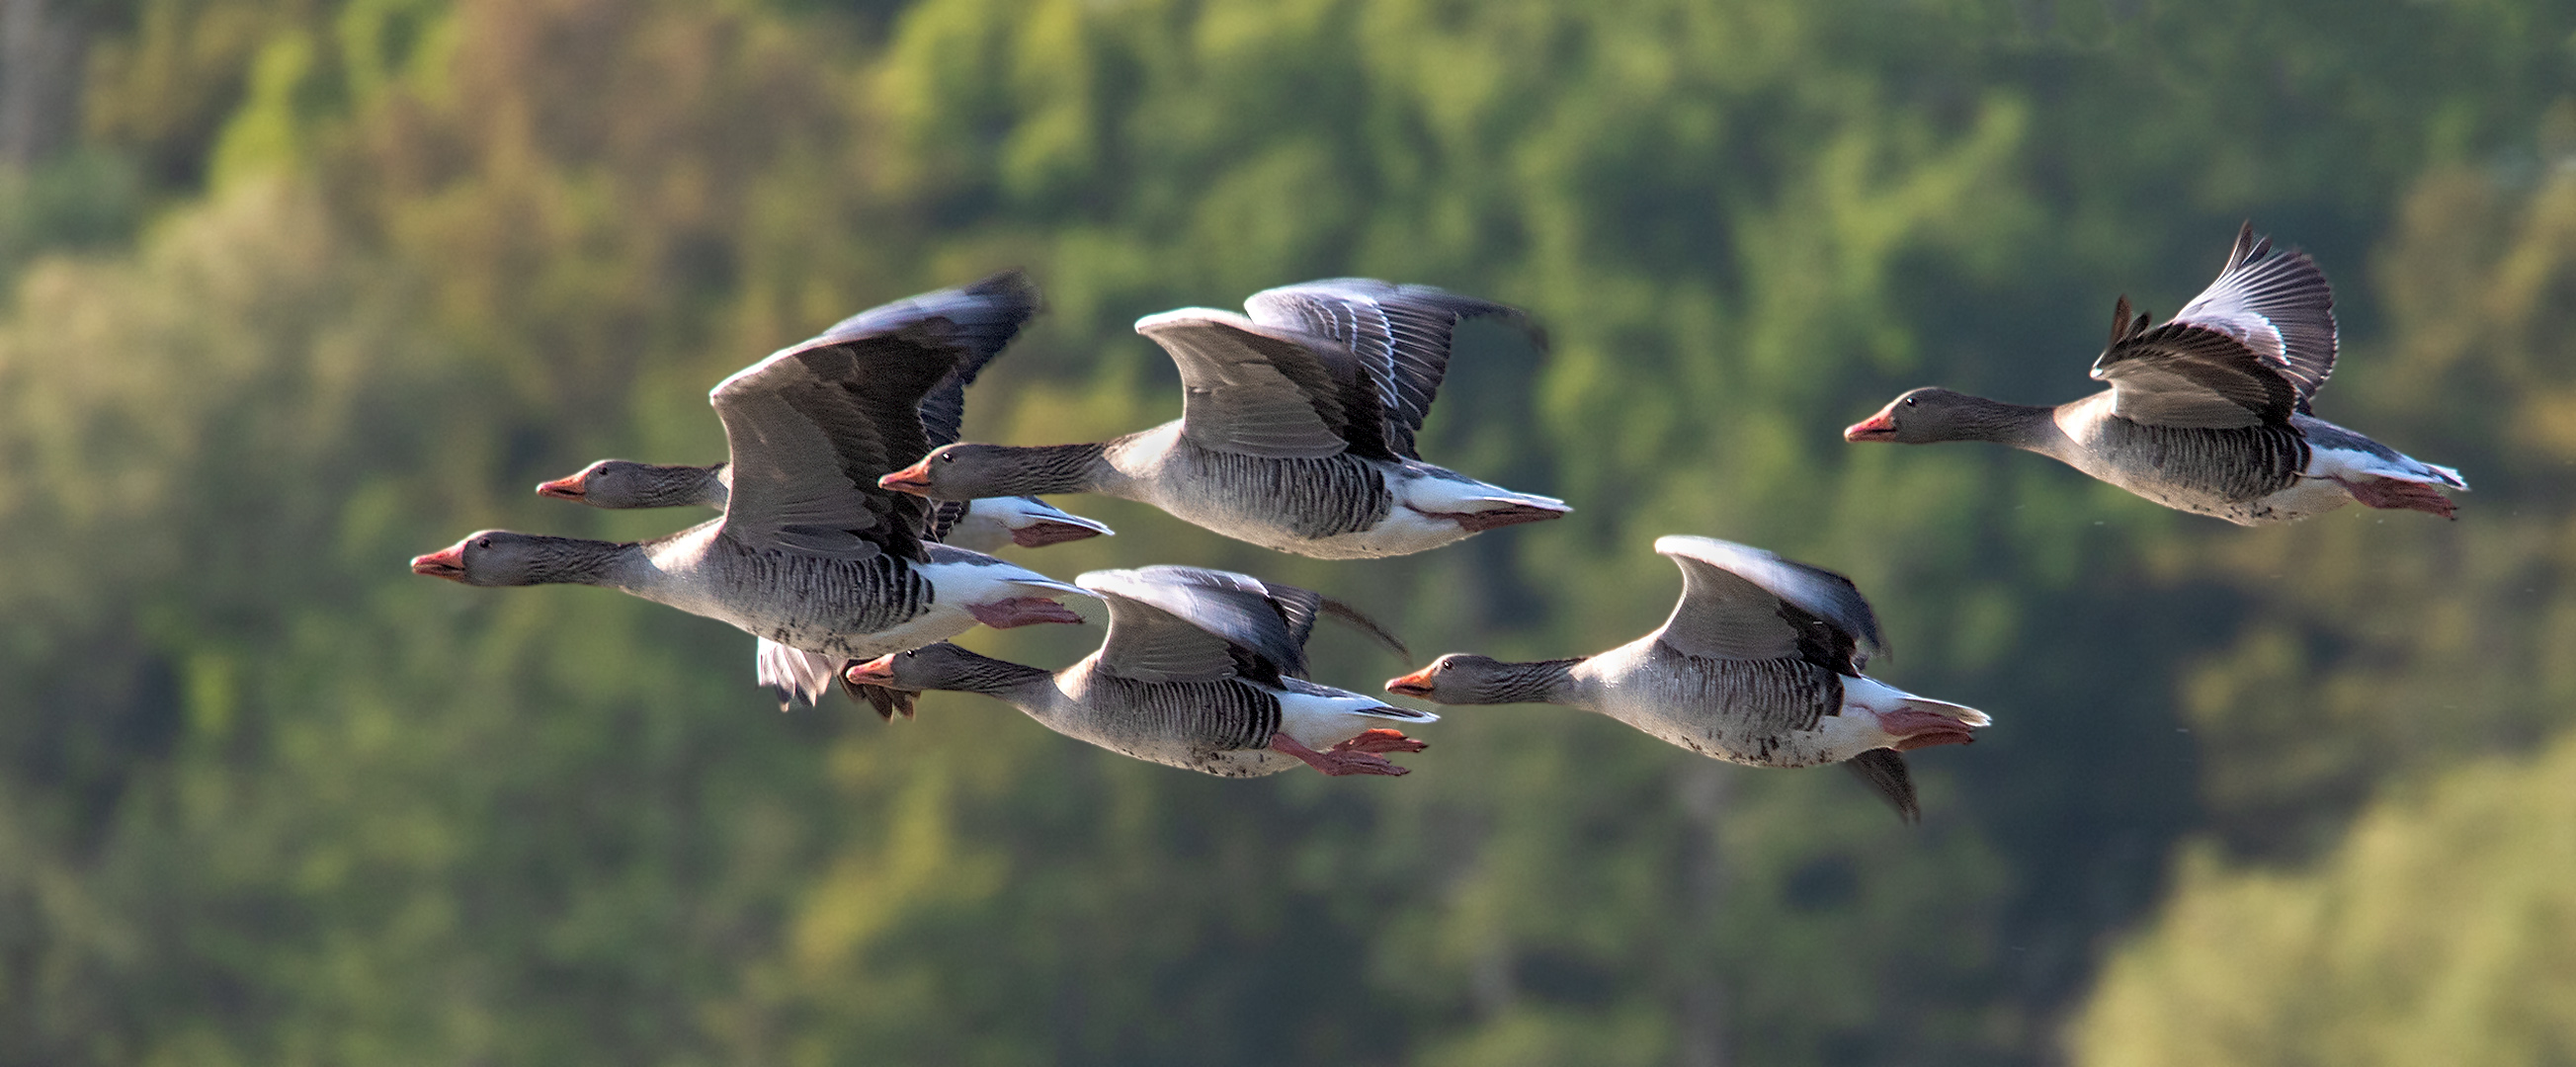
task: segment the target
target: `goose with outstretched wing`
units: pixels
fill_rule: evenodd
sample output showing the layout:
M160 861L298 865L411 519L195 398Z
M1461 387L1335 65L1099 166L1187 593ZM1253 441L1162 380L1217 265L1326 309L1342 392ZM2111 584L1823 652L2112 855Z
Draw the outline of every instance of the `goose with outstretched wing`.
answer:
M1938 388L1913 389L1844 433L1847 440L1922 443L1967 440L1996 442L2054 457L2085 473L2166 506L2247 525L2294 521L2357 501L2371 508L2417 510L2451 518L2457 506L2443 491L2469 488L2456 470L2420 461L2312 414L2311 402L2334 368L2338 345L2331 290L2318 266L2305 253L2276 251L2245 224L2219 277L2168 322L2154 326L2123 297L2117 301L2110 341L2091 373L2109 389L2056 407L2009 404Z
M998 627L1081 620L1054 598L1085 591L995 558L925 540L923 501L877 487L877 477L926 449L919 408L922 399L974 351L993 305L1029 305L1035 296L1024 284L958 299L917 302L903 315L853 322L771 356L723 380L709 396L726 430L731 480L721 517L664 537L638 542L611 542L486 530L411 562L414 572L483 587L567 583L606 586L731 624L767 641L757 661L763 682L812 702L844 663L941 640L981 623ZM872 700L883 714L900 706L881 693Z
M1178 367L1184 390L1182 419L1107 442L1053 446L947 445L882 481L887 487L943 500L1035 493L1096 492L1140 501L1225 536L1285 552L1330 560L1398 556L1434 548L1494 527L1557 518L1570 510L1558 499L1504 489L1420 460L1414 442L1447 367L1454 329L1467 318L1499 318L1540 339L1518 310L1433 289L1363 279L1336 279L1264 291L1246 302L1250 315L1196 307L1139 319L1135 330L1163 347Z
M946 690L980 693L1011 704L1058 733L1139 759L1225 777L1258 777L1306 764L1329 776L1406 774L1381 753L1421 751L1423 744L1389 725L1433 722L1437 716L1306 680L1305 642L1320 615L1333 614L1403 655L1403 645L1359 612L1319 594L1230 572L1173 566L1084 573L1076 581L1105 600L1112 618L1103 644L1092 656L1055 673L989 657L946 643L894 654L848 668L849 682L909 691Z
M1902 751L1971 741L1971 730L1989 725L1989 717L1975 709L1906 693L1862 674L1869 653L1885 651L1873 611L1848 578L1758 549L1705 537L1665 536L1654 542L1656 551L1674 560L1684 574L1683 594L1664 626L1628 644L1589 657L1509 663L1480 655L1452 654L1387 684L1388 691L1450 705L1539 702L1593 710L1693 752L1746 765L1792 768L1842 762L1881 792L1909 822L1920 814Z

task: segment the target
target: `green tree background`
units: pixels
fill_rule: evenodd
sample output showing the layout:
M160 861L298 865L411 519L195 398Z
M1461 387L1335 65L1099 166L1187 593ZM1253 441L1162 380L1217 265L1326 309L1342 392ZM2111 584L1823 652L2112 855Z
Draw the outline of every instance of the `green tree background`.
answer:
M0 74L0 1002L0 1063L977 1063L1853 1064L2422 1062L2548 1063L2571 1056L2568 744L2576 670L2576 9L2546 2L2074 1L994 0L12 0ZM1398 626L1418 650L1547 655L1606 648L1656 623L1678 584L1647 542L1668 531L1741 539L1852 573L1886 617L1895 683L1995 713L1979 745L1922 754L1926 825L1907 830L1842 774L1732 769L1562 708L1459 709L1402 781L1210 780L1089 750L979 699L941 694L892 727L845 704L781 717L749 683L747 636L600 589L470 590L409 576L401 561L483 525L632 538L681 521L542 502L526 487L600 456L703 462L723 447L702 392L728 371L861 307L1011 264L1031 269L1051 307L974 396L973 435L1028 444L1119 433L1178 410L1168 361L1126 327L1137 315L1335 273L1432 283L1527 306L1550 327L1550 352L1471 330L1426 436L1435 458L1578 506L1572 517L1401 560L1326 565L1227 542L1143 508L1081 498L1121 534L1025 557L1050 573L1175 560L1242 569L1344 595ZM2242 218L2316 253L2339 286L2346 359L2321 411L2472 478L2459 523L2349 509L2295 527L2245 530L2172 512L2002 449L1846 447L1834 433L1904 387L1935 382L2032 403L2075 397L2116 294L2168 313L2207 280ZM1319 677L1362 689L1406 666L1327 636ZM972 642L1055 665L1098 639L1070 626Z

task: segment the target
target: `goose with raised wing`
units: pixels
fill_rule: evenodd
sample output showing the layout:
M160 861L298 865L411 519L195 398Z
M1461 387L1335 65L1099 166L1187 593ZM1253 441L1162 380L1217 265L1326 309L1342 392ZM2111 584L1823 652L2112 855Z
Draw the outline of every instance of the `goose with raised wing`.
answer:
M894 654L847 668L848 682L912 691L945 690L979 693L1005 701L1055 732L1139 759L1225 777L1258 777L1306 764L1327 775L1400 775L1408 772L1381 753L1421 751L1424 743L1386 725L1428 723L1438 717L1308 681L1304 644L1320 614L1340 617L1402 654L1403 645L1354 609L1307 590L1271 583L1238 573L1174 566L1083 573L1076 581L1107 602L1111 625L1097 652L1065 670L1052 672L989 657L946 643Z
M1569 510L1562 500L1504 489L1420 460L1414 441L1446 372L1455 328L1467 318L1498 318L1543 341L1519 310L1430 288L1362 279L1335 279L1267 290L1246 301L1250 316L1206 308L1183 309L1139 319L1135 330L1162 346L1178 366L1184 390L1182 419L1107 442L1029 447L969 443L945 445L881 484L941 500L1042 493L1096 492L1144 502L1216 533L1279 551L1329 560L1399 556L1434 548L1494 527L1557 518Z
M1880 792L1908 822L1919 818L1919 806L1902 751L1971 741L1971 730L1989 725L1989 717L1975 709L1906 693L1862 674L1869 652L1885 653L1874 613L1847 577L1754 548L1702 536L1664 536L1654 550L1674 560L1684 574L1683 594L1665 625L1637 640L1597 655L1535 662L1505 662L1478 655L1452 654L1386 684L1388 691L1450 705L1550 702L1600 713L1692 752L1755 767L1799 767L1841 762Z
M484 587L566 583L606 586L734 625L765 640L758 662L762 682L812 703L844 663L946 639L979 623L997 627L1081 620L1054 598L1085 591L989 556L924 540L924 502L876 487L877 477L925 449L919 402L977 346L976 334L996 318L1025 317L1035 293L1013 273L967 289L929 294L908 314L835 331L785 349L723 380L709 395L728 436L732 478L723 516L654 540L613 542L486 530L411 562L414 572ZM876 695L881 714L900 706Z
M1911 390L1844 432L1846 440L1918 444L1951 441L1991 441L2053 457L2083 472L2168 507L2249 525L2294 521L2357 501L2371 508L2417 510L2451 518L2457 505L2442 492L2469 488L2457 470L2413 459L2368 437L2313 416L2311 402L2334 368L2338 344L2330 287L2318 266L2301 251L2278 252L2244 225L2219 277L2168 322L2150 328L2148 314L2134 314L2125 295L2117 301L2110 342L2090 373L2111 388L2055 407L2011 404L1937 388Z
M1034 292L1019 272L1009 272L960 289L933 292L872 308L833 325L824 336L852 336L894 328L922 314L943 314L960 325L962 350L956 368L923 398L919 411L928 448L953 443L960 435L966 390L1037 310L1036 300L1011 294ZM733 469L728 462L706 466L650 464L611 458L536 486L537 494L612 510L691 506L724 509L730 496ZM930 540L987 554L1008 545L1033 548L1113 533L1105 524L1061 511L1032 496L937 502L929 515L926 533Z

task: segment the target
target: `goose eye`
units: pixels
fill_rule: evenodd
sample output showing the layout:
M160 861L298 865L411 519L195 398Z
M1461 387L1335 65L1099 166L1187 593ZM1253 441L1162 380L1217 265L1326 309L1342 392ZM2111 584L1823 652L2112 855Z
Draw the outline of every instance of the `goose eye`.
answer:
M1910 407L1916 406L1917 400L1913 398L1908 398L1903 401L1903 406Z
M483 549L490 549L493 544L492 540L488 537L479 539L475 543L475 547Z
M956 455L952 454L943 454L940 458L940 462L945 463L953 463Z

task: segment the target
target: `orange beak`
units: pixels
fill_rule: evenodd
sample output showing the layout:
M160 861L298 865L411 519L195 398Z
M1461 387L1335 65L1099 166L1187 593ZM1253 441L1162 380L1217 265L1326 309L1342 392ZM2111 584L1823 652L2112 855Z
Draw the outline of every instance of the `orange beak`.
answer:
M931 483L929 460L925 459L903 470L887 474L880 478L878 483L880 487L927 497Z
M853 664L846 668L843 674L844 680L853 685L891 687L893 682L892 654L862 663Z
M1395 694L1427 699L1433 694L1435 687L1431 677L1434 668L1426 668L1420 671L1390 680L1384 687L1387 691Z
M463 543L439 552L414 557L410 564L412 573L463 582L465 575L464 562L462 556Z
M578 474L541 483L536 488L536 493L541 496L578 502L584 499L586 490L582 478Z
M1896 427L1892 412L1883 410L1870 418L1847 428L1843 435L1846 441L1853 442L1893 440L1896 434Z

